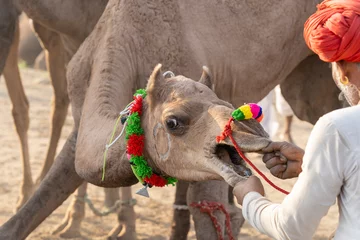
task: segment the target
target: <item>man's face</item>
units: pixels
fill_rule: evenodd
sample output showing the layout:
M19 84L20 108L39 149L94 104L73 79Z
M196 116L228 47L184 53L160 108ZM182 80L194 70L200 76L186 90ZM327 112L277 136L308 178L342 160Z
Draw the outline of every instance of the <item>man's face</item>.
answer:
M339 68L336 63L332 63L332 72L333 78L335 82L338 87L343 93L346 99L351 106L357 105L360 102L359 89L354 83L355 82L356 83L360 81L360 70L359 66L356 65L358 64L352 63L347 65L345 75L349 80L350 81L346 84L341 83L341 79L342 77L341 72Z

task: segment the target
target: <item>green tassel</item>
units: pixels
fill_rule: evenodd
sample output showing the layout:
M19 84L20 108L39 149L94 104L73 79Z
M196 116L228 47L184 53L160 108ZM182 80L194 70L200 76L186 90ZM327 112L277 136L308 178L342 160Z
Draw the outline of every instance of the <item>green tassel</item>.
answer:
M128 117L126 129L126 139L130 139L128 138L133 134L139 135L143 135L144 133L143 129L141 127L141 120L137 112L136 112L128 116Z
M152 171L151 167L149 167L145 159L141 156L132 156L130 160L135 165L134 168L137 176L138 176L143 179L143 178L148 177L149 177L152 175Z
M243 113L240 109L237 109L232 112L232 117L236 120L241 121L239 120L243 120L245 119L245 115Z
M143 99L145 98L147 94L145 89L138 89L135 93L134 97L135 96L139 94L141 94Z
M140 183L143 184L144 182L142 178L137 175L135 168L135 166L131 165L132 170L134 174Z
M175 184L178 180L176 178L172 177L167 177L166 180L167 180L167 184L165 185L169 185L172 184L170 185L175 186Z
M147 163L145 159L143 158L145 157L139 156L131 156L131 157L130 161L136 166L145 166L143 165L147 166Z

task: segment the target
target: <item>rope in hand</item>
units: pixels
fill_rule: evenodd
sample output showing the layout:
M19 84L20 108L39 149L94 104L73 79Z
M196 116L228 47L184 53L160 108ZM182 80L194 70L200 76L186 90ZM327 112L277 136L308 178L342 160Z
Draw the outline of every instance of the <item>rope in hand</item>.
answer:
M232 232L229 213L227 212L223 204L216 202L212 202L204 200L202 201L197 203L195 202L190 204L191 207L195 207L199 208L201 212L206 213L208 213L213 223L217 233L218 237L219 240L224 240L223 233L222 235L221 227L218 220L214 214L214 211L218 210L222 211L225 215L226 218L225 223L226 230L229 238L229 240L235 240L235 239Z
M238 145L232 135L231 123L235 120L233 119L235 118L231 117L226 125L225 124L224 130L220 136L217 136L216 141L219 142L226 139L228 137L229 137L234 146L238 153L259 175L270 185L274 188L283 193L287 195L289 192L281 188L276 185L261 172L243 153Z

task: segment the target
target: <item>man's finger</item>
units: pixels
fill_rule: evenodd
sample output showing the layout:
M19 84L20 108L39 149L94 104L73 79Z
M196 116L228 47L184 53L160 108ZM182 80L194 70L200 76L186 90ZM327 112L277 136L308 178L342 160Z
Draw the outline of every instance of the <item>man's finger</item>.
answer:
M269 145L261 150L262 152L267 153L272 152L279 151L281 147L286 143L284 142L271 142Z
M283 165L286 163L279 157L274 157L272 158L265 163L267 164L265 164L268 169L270 169L276 166L277 165Z
M262 158L262 161L265 163L271 159L277 156L274 154L276 153L272 152L270 153L265 153Z
M276 166L270 169L270 173L274 176L277 177L281 176L286 169L288 167L285 165L276 165Z

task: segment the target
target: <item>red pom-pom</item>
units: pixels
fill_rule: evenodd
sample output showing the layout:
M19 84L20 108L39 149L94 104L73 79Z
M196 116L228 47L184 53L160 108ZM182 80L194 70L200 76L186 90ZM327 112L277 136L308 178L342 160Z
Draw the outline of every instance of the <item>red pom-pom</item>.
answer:
M131 155L140 156L142 156L144 147L144 139L145 139L144 135L136 135L134 134L130 136L127 143L127 153Z
M263 120L264 115L262 114L261 116L256 119L259 123Z
M165 179L162 177L156 174L152 174L150 178L148 177L145 178L144 181L153 186L160 187L164 187L166 184L166 179Z
M140 117L142 113L142 102L143 98L140 96L136 96L135 98L134 96L134 101L131 108L131 112L134 112L132 113L137 112L139 115Z

